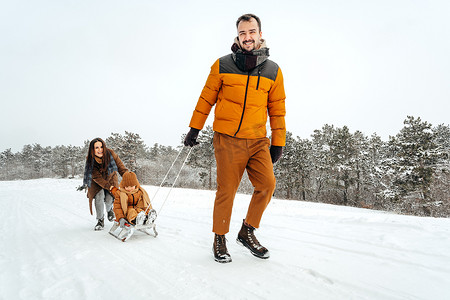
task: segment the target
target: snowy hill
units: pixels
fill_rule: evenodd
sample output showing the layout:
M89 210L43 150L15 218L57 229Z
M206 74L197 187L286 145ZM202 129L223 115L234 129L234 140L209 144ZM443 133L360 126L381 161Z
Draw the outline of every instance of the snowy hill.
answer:
M105 231L94 232L95 218L89 214L88 201L84 194L75 190L81 180L42 179L27 181L0 182L1 226L0 271L0 299L450 299L450 220L401 216L376 211L293 201L272 200L262 220L262 226L256 233L259 239L272 252L269 260L256 259L234 241L250 199L249 195L238 195L235 202L231 231L227 236L229 249L233 262L229 264L219 264L213 260L211 251L213 238L211 231L214 192L182 189L173 189L157 220L158 237L154 238L138 232L125 244L107 234L112 223L106 222ZM161 189L152 204L159 211L168 189ZM151 197L157 187L146 186Z

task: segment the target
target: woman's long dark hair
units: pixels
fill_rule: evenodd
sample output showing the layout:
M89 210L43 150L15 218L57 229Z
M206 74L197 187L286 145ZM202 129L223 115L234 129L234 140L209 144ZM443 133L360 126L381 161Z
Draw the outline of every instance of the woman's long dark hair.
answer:
M103 155L102 159L101 168L102 171L106 171L108 166L110 162L111 156L109 149L106 147L106 143L100 138L95 138L90 142L86 164L90 164L91 170L93 169L95 152L95 146L94 148L95 143L100 142L102 143L103 151Z

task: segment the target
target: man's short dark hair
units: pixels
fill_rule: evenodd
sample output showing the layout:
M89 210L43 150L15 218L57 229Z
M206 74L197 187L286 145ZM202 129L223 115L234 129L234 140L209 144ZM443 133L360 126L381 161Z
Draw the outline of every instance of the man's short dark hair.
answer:
M253 14L248 13L250 14L245 14L239 17L236 22L236 26L238 29L238 26L241 21L245 21L247 22L251 21L252 18L254 18L257 22L259 28L259 32L261 32L261 23L260 18Z

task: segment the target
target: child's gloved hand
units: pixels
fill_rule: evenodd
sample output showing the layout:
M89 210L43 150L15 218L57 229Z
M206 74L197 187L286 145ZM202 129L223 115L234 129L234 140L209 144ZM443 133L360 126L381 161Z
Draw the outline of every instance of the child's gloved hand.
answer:
M126 219L124 218L122 218L119 220L120 228L124 228L126 223Z

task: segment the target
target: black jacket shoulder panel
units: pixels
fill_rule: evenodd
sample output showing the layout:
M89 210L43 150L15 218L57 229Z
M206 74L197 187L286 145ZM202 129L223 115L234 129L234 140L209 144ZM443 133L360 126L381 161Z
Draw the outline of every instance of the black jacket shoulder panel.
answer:
M232 57L232 54L227 54L229 55L224 56L219 59L219 73L222 74L227 73L244 75L248 75L248 73L243 71L238 68L234 61Z
M261 70L260 76L265 77L271 80L275 81L278 71L279 66L274 62L268 59L260 65L254 68L250 73L251 76L258 76L258 70ZM219 73L222 74L227 74L225 73L231 74L248 75L248 72L243 71L238 68L233 59L231 54L229 54L220 58L219 59Z
M257 73L258 71L258 67L261 71L261 76L269 79L275 81L278 73L279 66L274 62L268 59L264 62L264 63L257 67L253 70L252 74L253 76L253 72L256 72L256 75L258 75Z

